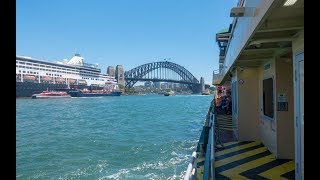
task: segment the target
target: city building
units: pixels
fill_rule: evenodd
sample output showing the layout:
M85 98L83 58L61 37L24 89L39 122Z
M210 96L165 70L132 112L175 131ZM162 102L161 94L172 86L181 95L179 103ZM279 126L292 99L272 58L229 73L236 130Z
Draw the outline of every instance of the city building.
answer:
M108 66L107 70L107 74L112 77L115 77L115 70L113 66Z
M117 65L116 68L115 73L115 77L118 83L119 84L124 86L125 85L124 74L124 70L122 65Z

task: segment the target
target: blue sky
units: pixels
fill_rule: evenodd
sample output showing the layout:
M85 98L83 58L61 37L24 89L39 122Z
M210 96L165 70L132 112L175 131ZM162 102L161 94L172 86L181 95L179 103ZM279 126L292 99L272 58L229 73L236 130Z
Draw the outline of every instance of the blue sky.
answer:
M218 57L219 51L215 38L215 34L222 29L227 28L233 19L229 17L230 9L236 5L239 0L112 0L57 0L51 1L47 0L16 0L16 55L26 56L53 61L69 59L77 52L82 55L87 63L98 63L104 74L108 66L122 64L125 70L129 70L140 65L151 62L161 61L166 58L171 58L171 62L179 64L185 67L199 80L201 76L205 78L206 83L211 84L213 70L218 69Z

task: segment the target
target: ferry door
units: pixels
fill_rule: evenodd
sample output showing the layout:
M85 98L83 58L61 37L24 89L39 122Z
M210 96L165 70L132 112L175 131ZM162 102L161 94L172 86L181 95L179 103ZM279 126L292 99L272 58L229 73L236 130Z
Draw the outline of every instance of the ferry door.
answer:
M296 102L295 109L295 158L296 164L295 173L296 179L301 180L299 179L304 179L304 53L301 53L295 56L295 69L294 73L295 77L295 104Z

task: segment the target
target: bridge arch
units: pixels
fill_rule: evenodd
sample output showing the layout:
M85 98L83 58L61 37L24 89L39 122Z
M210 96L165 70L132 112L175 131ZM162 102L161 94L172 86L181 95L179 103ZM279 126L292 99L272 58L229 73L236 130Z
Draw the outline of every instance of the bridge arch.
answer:
M124 74L126 83L125 84L126 87L133 87L134 84L139 81L150 80L152 79L142 78L145 76L149 73L155 70L163 68L172 70L172 71L176 73L181 77L181 81L166 79L154 78L153 81L163 81L181 83L193 85L198 85L199 81L186 69L182 66L178 64L172 62L166 61L158 61L160 62L155 62L144 64L125 72Z

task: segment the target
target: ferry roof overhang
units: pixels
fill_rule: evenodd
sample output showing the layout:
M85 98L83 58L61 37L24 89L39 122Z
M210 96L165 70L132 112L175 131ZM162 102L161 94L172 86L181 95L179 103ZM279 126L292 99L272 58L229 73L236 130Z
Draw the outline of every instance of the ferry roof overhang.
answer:
M284 7L285 0L269 0L269 3L260 3L261 8L258 6L254 8L255 12L253 17L238 17L234 21L235 27L232 32L232 38L229 43L223 64L223 68L219 79L214 83L217 85L222 85L231 80L231 72L238 67L258 67L272 58L282 56L291 56L292 48L292 40L300 33L304 33L304 0L298 0L294 5L290 6ZM261 14L260 21L259 20L259 10Z

